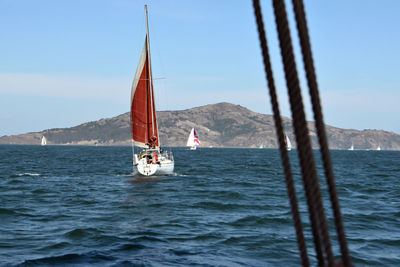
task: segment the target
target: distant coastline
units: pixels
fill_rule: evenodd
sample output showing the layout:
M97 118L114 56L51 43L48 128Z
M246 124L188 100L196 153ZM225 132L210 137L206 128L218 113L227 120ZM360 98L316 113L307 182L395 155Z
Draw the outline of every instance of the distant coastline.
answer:
M272 115L267 115L254 112L242 106L223 102L179 111L162 111L157 114L160 126L160 138L163 146L178 147L185 146L187 138L192 127L196 127L203 147L257 148L261 146L265 148L277 148L273 118ZM0 144L24 144L39 145L42 137L46 136L48 145L119 146L131 146L131 139L129 113L125 113L115 117L86 123L74 127L49 129L44 131L0 137ZM327 125L326 129L331 149L347 150L353 143L355 150L375 150L379 147L383 150L400 150L400 135L395 133L381 130L366 130L342 129ZM282 117L285 131L292 141L294 149L296 146L295 138L292 128L292 122L288 117ZM314 123L308 121L309 134L314 148L318 146Z

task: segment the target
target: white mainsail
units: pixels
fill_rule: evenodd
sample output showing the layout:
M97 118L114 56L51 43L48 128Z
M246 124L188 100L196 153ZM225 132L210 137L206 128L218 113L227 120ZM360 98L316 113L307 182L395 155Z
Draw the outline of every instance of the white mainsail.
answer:
M289 135L284 136L286 137L286 147L287 151L291 151L292 147L291 142L288 136Z
M47 140L45 136L42 136L41 143L42 146L47 145Z

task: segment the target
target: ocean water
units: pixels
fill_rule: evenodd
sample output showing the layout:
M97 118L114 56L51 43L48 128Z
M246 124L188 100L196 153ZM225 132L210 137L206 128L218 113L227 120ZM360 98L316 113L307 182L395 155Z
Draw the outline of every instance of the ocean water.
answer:
M272 149L217 149L205 148L194 151L178 148L172 149L176 163L174 175L157 178L140 178L132 175L132 151L130 147L28 146L0 145L0 266L52 266L56 265L95 266L295 266L301 265L278 150ZM352 260L356 266L400 266L400 152L391 151L332 151L336 183ZM290 151L296 182L296 187L311 263L315 265L315 255L298 164L296 150ZM321 182L326 213L329 218L334 254L338 257L338 247L324 180Z

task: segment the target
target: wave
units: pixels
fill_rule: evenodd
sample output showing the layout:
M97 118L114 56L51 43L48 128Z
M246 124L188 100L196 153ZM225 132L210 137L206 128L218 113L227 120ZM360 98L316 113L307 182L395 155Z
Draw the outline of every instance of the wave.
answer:
M12 175L11 174L11 178L24 177L42 177L40 176L45 177L41 175L43 174L37 173L33 173L28 172L24 173L19 173Z
M102 234L102 231L101 231L96 228L77 228L64 234L64 236L70 239L80 239L89 236Z
M130 148L100 148L78 147L61 147L56 147L46 164L34 154L37 149L32 149L32 154L14 153L15 158L0 165L2 172L0 182L0 231L4 233L0 255L0 266L141 266L297 266L300 261L289 203L278 151L273 155L243 150L210 150L194 155L179 149L176 153L176 172L171 176L153 178L137 177L132 173L132 166L125 158L130 155ZM381 156L354 160L346 159L346 152L337 152L333 159L336 163L335 175L350 253L355 265L399 266L400 229L399 192L399 151L390 159ZM293 171L300 212L308 245L312 246L312 237L300 169L298 162L293 165ZM329 225L333 222L325 181L321 178L322 192ZM339 251L334 228L330 228L334 253ZM310 249L310 264L316 265L314 250ZM16 150L27 147L15 146Z
M4 208L0 208L0 215L12 215L16 214L16 212L12 210Z
M60 265L85 265L89 263L93 266L93 265L100 266L103 264L108 264L115 263L116 259L115 257L106 255L102 253L98 252L88 252L90 253L78 254L74 253L57 256L47 257L35 259L27 260L20 264L15 266L54 266L55 264Z
M134 177L135 175L135 173L127 173L123 174L116 174L117 177Z
M225 211L238 209L243 208L253 208L252 206L234 203L224 203L209 201L201 201L194 204L193 203L193 208L200 208L208 210L212 209L213 210L218 210Z

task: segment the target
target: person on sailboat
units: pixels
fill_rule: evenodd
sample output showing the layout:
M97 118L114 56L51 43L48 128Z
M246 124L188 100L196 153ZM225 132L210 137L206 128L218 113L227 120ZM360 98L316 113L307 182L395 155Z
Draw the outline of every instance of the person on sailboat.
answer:
M154 153L153 159L154 159L153 163L160 164L158 160L158 155L156 151L154 151L153 155Z
M153 161L151 153L150 153L146 151L142 151L139 156L140 159L144 159L142 158L146 159L147 163L147 164L151 164Z

